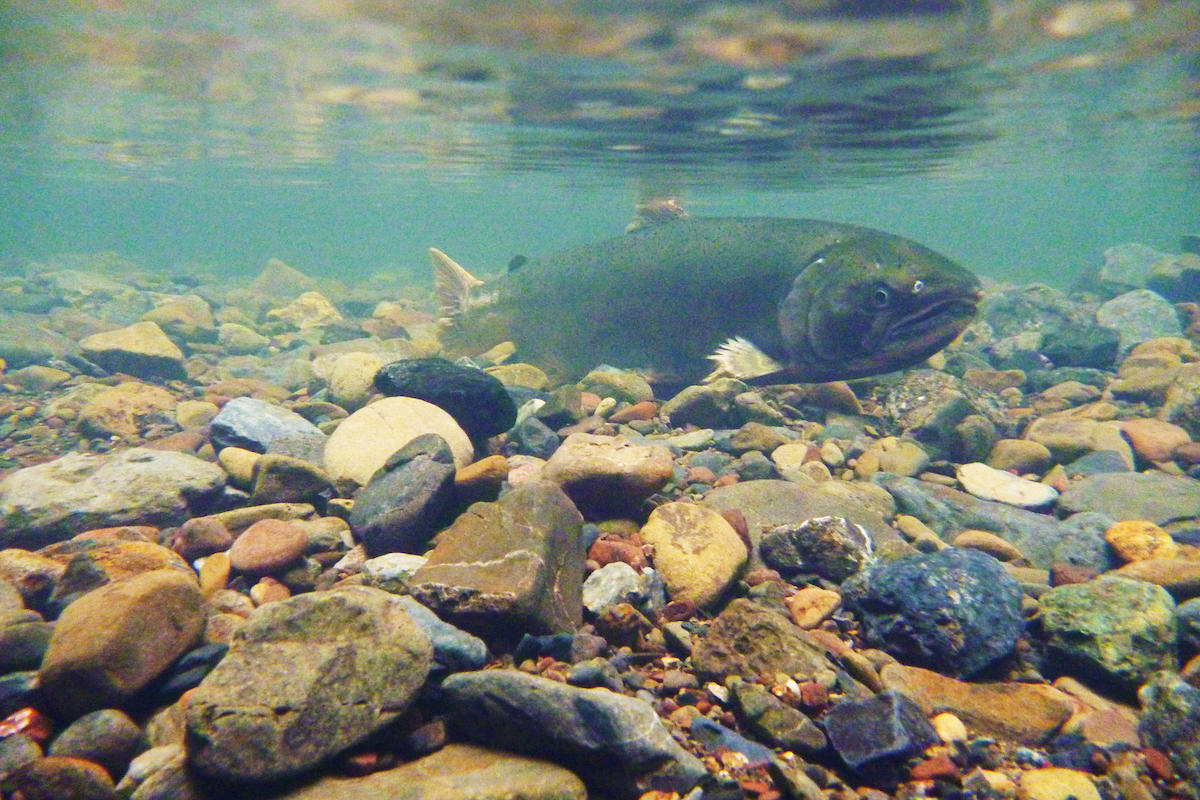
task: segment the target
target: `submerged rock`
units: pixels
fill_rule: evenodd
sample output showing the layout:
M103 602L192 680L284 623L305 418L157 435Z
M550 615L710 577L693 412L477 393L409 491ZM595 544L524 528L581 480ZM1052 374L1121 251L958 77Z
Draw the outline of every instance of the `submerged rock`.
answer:
M899 692L886 691L865 700L837 703L831 708L824 721L831 745L847 766L866 779L883 786L894 784L899 777L898 768L901 762L941 740L919 706Z
M718 513L698 505L687 503L668 503L655 508L641 531L642 539L655 549L653 559L655 567L662 575L672 600L686 600L706 609L719 600L741 571L747 561L747 548L732 526Z
M84 356L110 372L123 372L140 378L166 380L186 378L183 353L154 322L143 321L118 330L92 335L81 340L79 344Z
M673 476L673 464L670 451L663 445L639 445L619 436L602 436L584 433L573 433L565 439L544 466L541 476L561 486L563 490L581 509L604 513L628 513L637 511L642 501L657 491Z
M1200 784L1200 690L1183 680L1180 676L1168 671L1156 673L1139 692L1139 698L1144 710L1138 730L1147 744L1172 755L1172 763L1192 785Z
M278 405L252 397L238 397L227 402L210 424L210 435L214 448L238 447L258 453L274 452L276 441L316 437L323 441L325 437L318 428L295 412Z
M496 378L478 369L460 366L440 357L395 361L380 368L374 378L374 386L385 395L411 397L426 401L449 413L472 440L485 439L508 430L516 421L516 406L502 383Z

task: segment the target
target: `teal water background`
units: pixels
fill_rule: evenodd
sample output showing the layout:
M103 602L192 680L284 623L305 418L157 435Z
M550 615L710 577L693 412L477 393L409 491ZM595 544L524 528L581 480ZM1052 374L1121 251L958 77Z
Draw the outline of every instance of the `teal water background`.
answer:
M1194 3L976 3L838 4L809 11L806 4L242 2L81 2L50 4L18 1L3 5L0 86L0 268L14 270L67 253L115 252L153 270L252 276L273 256L311 274L354 280L380 270L425 279L429 245L444 248L473 271L498 272L514 254L538 255L621 232L638 197L677 192L694 214L811 216L867 224L914 237L994 279L1067 285L1111 245L1135 240L1174 253L1181 234L1200 232L1200 13Z

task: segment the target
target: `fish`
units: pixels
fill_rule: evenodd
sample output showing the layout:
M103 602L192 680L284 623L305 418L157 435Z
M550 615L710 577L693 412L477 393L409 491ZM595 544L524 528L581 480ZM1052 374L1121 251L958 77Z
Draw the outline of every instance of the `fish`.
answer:
M982 293L978 277L954 261L908 238L862 226L823 220L779 217L700 217L680 214L611 239L535 259L512 262L519 266L494 280L483 282L436 247L430 249L445 349L470 356L508 339L516 343L518 359L542 368L553 380L577 379L601 364L640 371L653 382L688 384L729 376L755 386L847 380L890 372L921 363L953 341L973 319Z

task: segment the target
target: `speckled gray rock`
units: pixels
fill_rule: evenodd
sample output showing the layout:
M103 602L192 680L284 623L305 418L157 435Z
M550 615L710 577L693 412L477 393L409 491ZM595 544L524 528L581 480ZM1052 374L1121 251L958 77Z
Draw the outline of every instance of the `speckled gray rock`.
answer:
M787 577L803 571L809 571L839 583L874 562L874 557L871 539L862 527L840 517L825 516L809 519L797 524L779 526L772 529L763 536L759 548L764 563Z
M636 606L644 599L645 585L645 578L628 564L619 560L605 565L591 573L582 585L581 597L584 608L593 614L598 615L608 608L621 603L629 603Z
M739 679L731 680L730 689L736 715L748 732L774 747L792 751L804 756L812 756L824 749L828 742L824 732L807 715L776 698L764 685Z
M580 689L514 670L487 670L455 674L443 683L444 701L456 730L469 739L508 750L551 759L574 770L591 786L624 799L638 797L637 780L648 773L657 773L657 781L666 781L670 775L682 795L707 773L700 762L676 743L649 704L602 688Z
M1156 671L1178 669L1175 602L1165 589L1150 583L1106 575L1086 582L1055 587L1040 596L1041 621L1052 662L1127 691L1135 690Z
M278 452L273 446L278 440L285 439L297 440L311 438L324 442L325 436L318 428L295 412L281 406L251 397L239 397L227 402L210 424L210 437L214 447L218 450L231 446L238 447L260 453L271 451Z
M219 466L184 453L135 448L108 455L73 453L50 462L18 470L0 482L0 548L22 546L33 550L89 529L133 524L178 525L192 516L192 508L201 506L225 486L225 472Z
M888 543L900 541L900 537L886 521L895 513L895 506L890 496L871 484L834 481L803 485L781 480L753 480L713 489L700 503L719 512L739 510L746 519L752 544L748 570L761 565L760 545L764 532L778 526L816 517L839 516L863 527L870 536L876 549Z
M438 536L428 562L411 577L410 593L441 616L470 631L493 636L525 632L536 633L573 632L581 623L581 595L583 551L581 514L557 485L536 479L519 485L495 503L475 503Z
M1171 754L1172 765L1194 786L1200 783L1200 689L1194 687L1172 672L1159 672L1137 693L1143 710L1138 729L1146 744Z
M382 367L374 378L375 387L385 395L413 397L430 403L449 413L471 439L483 439L507 431L516 422L516 408L504 385L497 379L481 370L457 365L443 358L421 358L396 361Z
M431 433L418 436L396 452L364 487L357 492L349 522L358 540L365 545L369 554L376 556L391 552L424 553L453 496L455 470L454 455L450 447L440 435Z
M972 397L970 388L960 379L950 374L934 370L924 369L907 372L901 380L887 388L883 401L886 416L894 421L905 436L918 442L932 458L949 458L956 455L956 428L967 416L983 413Z
M1096 320L1101 325L1116 330L1119 336L1120 348L1124 352L1141 342L1160 337L1181 336L1182 329L1174 308L1165 298L1147 289L1139 289L1122 294L1104 303L1097 309Z
M1182 520L1200 519L1200 481L1155 472L1151 473L1112 473L1092 475L1073 483L1060 497L1057 508L1061 516L1087 511L1103 513L1115 519L1144 519L1161 525Z
M1065 521L1002 503L983 500L961 491L911 478L882 475L875 482L892 494L899 512L915 516L944 538L966 529L976 529L991 532L1015 545L1034 566L1045 569L1057 562L1086 566L1101 571L1119 566L1104 539L1104 533L1116 520L1104 513L1078 513Z
M721 378L710 383L688 386L664 403L660 411L662 416L670 421L673 426L680 427L690 424L702 428L735 428L747 421L735 401L736 397L747 390L747 385L731 378Z
M397 719L413 699L433 665L433 645L397 597L372 587L355 586L324 592L307 593L259 607L234 637L228 654L196 689L187 706L188 751L192 766L207 776L236 781L266 781L301 773L353 745Z
M971 676L1012 651L1024 625L1020 614L1021 588L997 560L981 551L949 548L930 554L914 554L876 565L852 577L842 585L842 603L860 618L866 639L905 663L926 667L959 677Z
M902 694L890 690L861 701L836 703L825 716L824 723L831 745L846 764L862 777L878 785L889 787L897 781L899 764L910 757L941 741L921 708Z

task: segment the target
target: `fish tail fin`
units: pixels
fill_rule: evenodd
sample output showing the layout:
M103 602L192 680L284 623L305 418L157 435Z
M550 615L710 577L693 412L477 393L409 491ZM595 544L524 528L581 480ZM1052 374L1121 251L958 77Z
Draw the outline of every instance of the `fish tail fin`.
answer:
M470 307L472 303L470 293L473 288L483 285L484 282L478 279L439 249L429 248L434 273L434 284L440 316L448 318L456 317Z
M703 379L706 384L723 377L731 377L741 380L747 380L783 371L785 367L744 337L737 336L729 339L722 343L713 354L707 357L716 364L716 369Z

